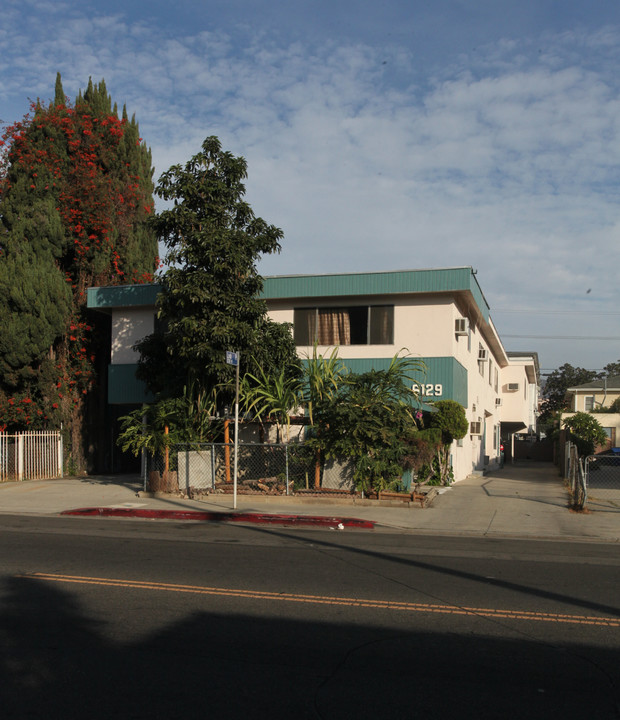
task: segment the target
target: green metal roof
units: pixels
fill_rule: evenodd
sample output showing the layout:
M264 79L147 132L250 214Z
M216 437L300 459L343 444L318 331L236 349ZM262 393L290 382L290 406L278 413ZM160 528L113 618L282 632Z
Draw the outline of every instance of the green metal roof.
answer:
M489 321L489 308L471 267L363 273L319 275L299 275L266 277L262 297L268 300L295 298L386 295L393 294L428 293L467 291L471 293L485 320Z
M394 294L470 292L485 321L489 321L489 307L478 283L475 273L471 267L455 268L340 274L273 276L265 278L262 296L265 300L386 295ZM87 292L87 308L105 310L117 307L144 306L154 306L160 289L158 284L134 285L89 288Z

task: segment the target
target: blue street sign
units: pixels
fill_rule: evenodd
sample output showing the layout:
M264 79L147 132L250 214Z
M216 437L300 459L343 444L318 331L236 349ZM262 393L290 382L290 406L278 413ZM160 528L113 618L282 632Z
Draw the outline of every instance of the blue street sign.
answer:
M236 352L226 351L226 363L233 366L237 366L238 364L238 355Z

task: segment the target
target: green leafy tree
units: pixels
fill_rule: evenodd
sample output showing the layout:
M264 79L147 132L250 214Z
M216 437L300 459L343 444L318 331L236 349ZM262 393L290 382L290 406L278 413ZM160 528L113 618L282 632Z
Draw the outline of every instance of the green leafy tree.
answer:
M277 427L277 442L282 442L281 430L284 425L287 430L287 442L290 438L291 413L302 405L302 379L298 376L291 374L286 367L282 367L279 372L275 375L261 369L257 377L249 372L244 376L241 393L244 399L244 413L252 413L259 422L266 420L275 420Z
M183 166L175 165L162 175L157 186L157 194L172 205L159 214L155 222L159 237L169 250L167 258L170 265L162 279L162 290L158 298L158 314L163 328L160 334L146 339L139 347L142 357L140 375L155 392L171 395L179 394L179 387L191 380L204 389L230 386L234 370L224 362L226 350L240 351L244 369L257 376L259 369L251 365L265 337L276 343L276 334L266 317L266 304L260 297L263 281L257 270L257 263L262 255L279 251L283 231L257 217L244 199L247 165L245 160L223 150L217 137L207 137L200 151ZM159 363L160 371L151 375L153 361ZM219 395L225 401L226 390Z
M620 397L617 397L610 406L609 411L611 413L620 413Z
M590 455L594 453L596 447L605 445L608 440L607 436L603 428L598 421L592 414L584 412L578 412L573 415L563 420L564 427L570 431L572 438L577 445L578 449L580 455Z
M418 429L417 422L421 414L413 405L416 399L411 389L415 376L424 369L423 364L409 357L396 355L386 370L373 370L360 374L351 373L335 394L318 402L316 410L320 442L327 456L347 458L354 463L353 477L358 488L367 491L385 489L401 478L410 441Z
M97 356L106 367L104 341L109 332L86 314L86 289L92 285L151 281L158 262L156 237L149 224L153 208L151 154L142 142L135 119L129 120L124 109L120 118L103 82L89 85L72 106L63 92L61 78L57 76L54 101L48 105L38 102L28 116L5 129L0 145L0 319L4 331L0 347L0 426L17 429L64 425L69 431L69 450L74 470L87 469L86 445L96 444L99 427L89 439L85 427L97 427L88 411L101 401L96 383Z
M318 352L318 346L315 342L312 356L305 358L303 367L304 373L304 382L302 388L302 401L308 413L310 425L315 426L316 410L318 406L328 404L333 401L340 387L346 384L349 372L343 361L338 356L338 347L334 348L328 356L322 355Z
M407 451L403 459L405 469L414 471L416 478L417 486L433 483L440 484L440 470L437 457L442 445L442 432L437 428L424 427L409 439Z
M448 484L450 468L449 463L451 446L454 441L464 438L469 429L469 423L467 419L465 409L456 401L447 399L434 402L435 412L430 414L429 421L429 428L439 430L441 434L441 441L437 449L437 459L440 484L444 485Z
M216 394L200 392L194 385L183 389L183 395L175 398L167 398L135 410L120 419L122 427L116 442L124 452L130 452L136 456L144 449L151 456L161 455L175 443L202 443L211 441L220 433L220 424L214 417L216 402Z
M540 427L550 426L556 413L569 409L565 398L567 388L583 384L599 378L600 374L595 371L573 366L567 363L549 374L542 390L541 414L539 422Z
M338 347L334 348L328 356L321 355L318 351L318 343L314 342L312 356L307 357L304 362L304 380L301 393L302 402L308 415L310 426L309 436L315 453L315 465L314 488L319 489L321 481L322 454L325 448L325 442L323 438L323 427L328 424L317 421L317 410L321 407L329 407L334 400L340 388L347 383L348 370L338 355Z

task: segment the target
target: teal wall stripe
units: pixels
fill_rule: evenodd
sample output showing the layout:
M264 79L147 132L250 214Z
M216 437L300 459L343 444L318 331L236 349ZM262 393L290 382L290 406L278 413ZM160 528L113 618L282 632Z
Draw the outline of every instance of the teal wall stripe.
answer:
M452 357L432 357L428 358L415 358L426 365L426 372L412 373L419 384L432 385L433 396L426 395L425 400L453 399L465 407L468 407L467 378L467 370ZM136 377L137 364L108 365L108 403L113 404L139 404L153 402L155 398L145 388L144 384ZM391 358L367 358L365 359L342 359L343 363L353 372L360 374L372 370L385 370L390 366ZM441 385L441 395L435 395L436 385Z
M145 387L144 383L136 377L137 364L119 364L108 366L108 404L135 404L150 403L154 401L154 397Z
M96 287L87 289L87 307L91 309L103 310L123 307L142 306L154 306L161 287L157 284L136 284L138 285L124 286Z
M432 385L433 396L425 396L426 400L452 399L468 408L467 369L452 357L428 357L426 358L414 358L426 364L426 372L412 373L419 384ZM362 359L346 358L341 358L344 365L351 371L359 374L367 372L373 369L378 370L386 370L391 362L391 358L366 358ZM436 385L441 385L441 395L434 395Z

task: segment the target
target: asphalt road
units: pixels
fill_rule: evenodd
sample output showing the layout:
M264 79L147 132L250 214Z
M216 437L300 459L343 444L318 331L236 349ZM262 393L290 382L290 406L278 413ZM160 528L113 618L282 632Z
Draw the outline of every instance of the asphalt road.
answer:
M618 545L299 530L186 523L15 516L4 516L0 530L0 714L2 718L358 718L620 718L620 556Z

